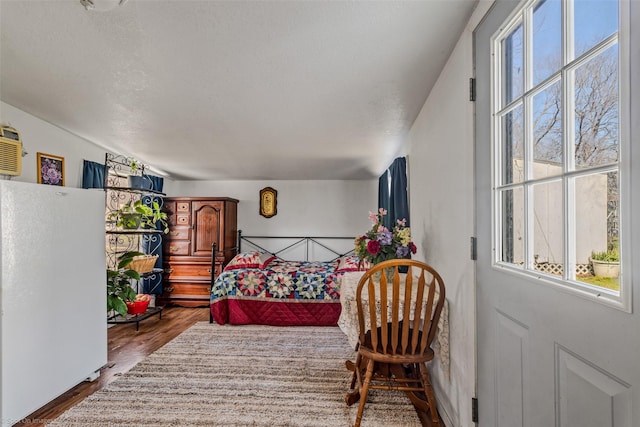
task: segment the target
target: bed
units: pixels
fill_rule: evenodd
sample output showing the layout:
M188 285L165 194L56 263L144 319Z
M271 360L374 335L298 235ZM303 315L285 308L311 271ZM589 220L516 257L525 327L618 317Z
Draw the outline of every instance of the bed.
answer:
M350 249L343 252L327 247L326 240L339 241L343 247L353 248L353 237L291 237L243 236L239 231L237 252L219 275L212 280L210 303L211 320L219 324L259 324L277 326L336 326L341 311L340 298L340 279L346 271L358 271L358 259ZM268 251L262 246L267 239L285 243L285 247L277 251ZM284 256L293 254L296 250L304 252L297 260L287 260ZM327 261L315 261L322 253L331 255Z

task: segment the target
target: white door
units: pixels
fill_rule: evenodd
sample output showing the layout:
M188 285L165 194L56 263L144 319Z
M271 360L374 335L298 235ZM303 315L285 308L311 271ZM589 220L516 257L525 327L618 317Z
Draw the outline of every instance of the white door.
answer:
M553 1L523 2L498 0L474 32L476 85L477 291L477 391L480 427L577 427L640 427L640 261L640 113L640 31L640 1ZM589 259L591 252L614 252L618 248L622 259L619 279L592 277ZM607 68L602 64L619 54L620 59ZM616 98L602 94L613 87Z

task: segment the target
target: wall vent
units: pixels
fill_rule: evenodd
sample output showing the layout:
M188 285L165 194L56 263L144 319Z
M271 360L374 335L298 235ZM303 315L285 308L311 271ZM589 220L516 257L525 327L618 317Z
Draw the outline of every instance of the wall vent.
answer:
M22 167L22 145L19 134L15 129L4 126L3 125L0 129L0 174L7 175L20 175Z

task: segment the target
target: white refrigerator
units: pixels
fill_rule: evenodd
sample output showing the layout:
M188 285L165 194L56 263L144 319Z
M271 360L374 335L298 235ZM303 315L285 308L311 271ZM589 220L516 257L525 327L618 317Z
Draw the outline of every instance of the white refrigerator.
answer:
M107 362L106 279L104 219L104 191L99 191L2 180L0 184L0 398L0 418L2 427L12 425L87 378L94 377Z

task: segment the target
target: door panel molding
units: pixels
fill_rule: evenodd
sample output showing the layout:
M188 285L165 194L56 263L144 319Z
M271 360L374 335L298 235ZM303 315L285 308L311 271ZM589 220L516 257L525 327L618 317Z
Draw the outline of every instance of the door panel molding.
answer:
M496 382L496 401L506 403L496 407L496 418L498 427L515 427L524 425L525 397L525 387L524 380L527 367L527 355L529 351L529 327L499 310L495 310L496 351L495 356Z
M631 427L632 411L632 389L630 385L561 345L556 343L555 347L556 361L556 425L563 427Z

